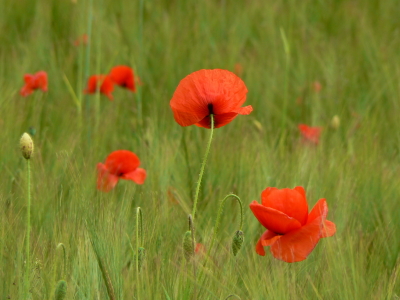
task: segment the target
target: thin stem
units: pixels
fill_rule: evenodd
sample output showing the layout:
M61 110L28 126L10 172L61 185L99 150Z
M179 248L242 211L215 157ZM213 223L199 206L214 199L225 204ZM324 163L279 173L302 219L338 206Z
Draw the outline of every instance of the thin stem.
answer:
M196 188L194 202L192 214L193 221L195 218L196 208L198 200L200 188L202 180L203 174L204 176L204 171L207 159L209 153L214 131L214 118L213 114L210 114L211 130L211 131L205 154L203 160L200 171L199 177Z
M221 216L224 208L225 202L229 197L234 197L237 201L239 205L240 209L240 223L239 230L242 230L243 222L243 207L242 203L240 199L237 195L233 194L229 194L222 200L219 208L214 230L210 247L209 246L209 250L210 252L214 244L217 233L219 228Z
M86 47L85 62L85 80L89 80L90 68L90 55L91 49L92 31L93 9L93 0L89 0L89 12L87 20L87 28L88 42ZM86 120L90 120L90 103L88 95L86 95ZM91 126L87 126L88 141L90 145L91 131Z
M236 297L237 299L241 300L241 298L235 294L232 294L225 298L225 300L226 300L232 297Z
M26 219L27 225L26 250L26 262L25 281L25 293L26 299L30 299L29 295L30 281L29 277L30 267L30 213L31 201L30 180L30 159L27 159L27 183L28 181L27 191L28 195L27 196L27 221Z
M139 3L139 51L138 70L138 74L141 74L143 68L142 67L142 62L144 58L143 53L144 52L143 45L143 28L144 6L144 0L140 0ZM137 115L138 121L140 128L141 128L143 120L142 115L142 91L141 87L138 87L137 96L137 111L138 111Z
M283 43L285 55L285 63L284 84L284 97L283 108L281 128L282 130L282 134L284 134L284 130L286 126L287 120L288 98L288 82L289 76L290 54L290 45L288 41L287 37L283 28L281 26L280 30L281 38Z
M194 287L194 299L196 300L197 298L197 276L196 263L194 258L195 252L195 229L193 221L192 215L190 215L188 216L189 226L189 230L191 231L192 241L192 248L193 252L192 255L193 273L195 282Z
M143 236L142 229L143 231L142 224L142 215L141 208L137 206L136 213L136 257L135 261L136 267L136 272L137 292L137 298L140 299L140 291L139 272L139 248L141 244L142 246L143 240L142 241ZM141 239L139 242L139 229L141 233ZM140 225L140 230L139 228Z
M143 229L143 222L142 209L139 207L137 207L137 218L139 218L139 222L140 226L139 224L140 232L140 243L139 247L142 247L144 242Z

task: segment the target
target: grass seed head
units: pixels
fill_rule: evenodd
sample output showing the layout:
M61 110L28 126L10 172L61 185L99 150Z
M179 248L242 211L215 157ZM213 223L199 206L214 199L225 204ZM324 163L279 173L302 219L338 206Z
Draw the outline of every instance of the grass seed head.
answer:
M184 254L187 261L189 261L192 257L194 253L193 242L192 237L192 233L191 231L187 231L184 236L183 243Z
M60 280L57 284L55 294L55 300L64 300L66 296L67 290L67 285L66 281L62 280Z

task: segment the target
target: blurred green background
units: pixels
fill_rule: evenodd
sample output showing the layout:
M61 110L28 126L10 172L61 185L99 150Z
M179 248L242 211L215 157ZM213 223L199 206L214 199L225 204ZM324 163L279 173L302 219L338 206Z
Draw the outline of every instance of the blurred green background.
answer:
M35 153L32 162L31 299L53 299L57 281L64 278L68 284L67 299L107 299L109 295L98 260L105 265L116 299L205 299L224 299L233 293L243 299L400 299L400 239L400 166L399 161L400 129L400 2L396 0L210 1L26 0L0 0L0 204L0 294L7 299L23 299L24 245L26 230L26 166L17 146L22 133L34 128ZM249 116L240 116L228 125L216 130L203 182L196 219L196 240L209 247L219 201L231 191L240 196L245 206L244 245L236 258L230 251L230 243L239 221L238 208L233 201L226 205L216 246L211 252L211 259L203 269L204 257L199 254L195 261L204 276L196 281L182 253L182 237L187 228L187 214L191 212L194 189L210 130L193 126L184 128L175 123L168 103L180 80L196 70L220 68L238 72L249 90L246 103L255 109ZM253 249L263 229L247 207L252 200L259 200L262 190L270 186L291 188L300 185L306 189L310 208L321 198L327 198L330 219L337 224L335 237L321 240L306 261L291 264L275 260L268 251L265 257L258 256ZM130 181L120 181L113 191L105 193L96 190L96 163L104 161L109 152L126 148L137 154L148 174L145 184L140 186ZM132 66L143 83L135 94L116 87L113 103L102 95L82 95L88 75L108 73L111 67L122 64ZM39 90L25 99L19 95L24 74L45 70L49 76L49 89L46 94ZM139 275L134 268L135 226L135 209L138 205L143 209L145 262ZM320 145L303 144L297 125L301 123L323 127ZM64 271L62 251L55 248L60 241L66 246L67 263ZM84 34L89 34L89 43L76 46L73 42ZM340 128L334 129L329 125L336 114L340 119ZM322 90L314 89L317 81Z

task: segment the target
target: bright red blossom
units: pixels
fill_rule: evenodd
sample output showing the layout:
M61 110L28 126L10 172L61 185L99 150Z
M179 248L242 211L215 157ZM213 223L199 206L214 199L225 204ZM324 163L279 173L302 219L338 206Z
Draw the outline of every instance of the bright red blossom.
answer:
M114 85L112 80L111 80L110 76L106 75L93 75L89 77L88 83L86 88L84 91L85 94L95 94L99 88L100 93L104 94L105 95L112 101L114 100L112 93L114 89Z
M313 127L303 124L299 124L298 127L305 141L311 142L312 143L316 145L319 143L319 139L322 131L322 128L320 127Z
M300 187L280 189L269 187L263 191L261 196L262 200L261 204L254 201L250 204L250 208L257 219L267 229L261 236L256 246L256 252L264 257L265 253L264 247L269 246L274 257L285 262L296 262L304 260L312 251L317 244L320 238L332 236L336 231L336 227L333 222L326 220L328 209L327 204L325 199L320 199L308 214L308 206L304 188Z
M121 65L113 68L111 70L109 75L114 83L120 86L128 89L134 92L136 91L134 75L133 69L127 66Z
M26 74L24 75L24 79L25 85L21 88L20 93L24 97L29 95L34 92L33 91L37 89L41 89L43 92L47 92L48 88L48 80L47 73L44 71L40 71L34 74Z
M211 128L210 114L214 114L214 127L219 128L231 122L238 114L247 115L254 109L250 106L241 107L246 99L246 95L248 91L244 83L240 78L230 71L219 69L208 70L204 69L190 74L181 80L170 102L171 109L173 110L175 120L179 125L184 126L195 125L206 128Z
M146 172L143 168L139 168L140 162L139 158L133 152L126 150L118 150L111 153L106 159L105 163L98 163L97 166L98 175L97 182L97 188L102 191L107 192L114 188L118 182L119 179L131 180L139 184L143 184L146 178Z

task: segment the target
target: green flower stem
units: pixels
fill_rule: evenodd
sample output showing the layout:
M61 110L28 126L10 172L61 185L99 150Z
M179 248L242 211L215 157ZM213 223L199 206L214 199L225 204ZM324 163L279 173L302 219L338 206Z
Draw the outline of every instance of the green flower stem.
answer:
M204 174L204 171L207 159L209 153L214 131L214 118L213 114L210 114L211 127L211 131L209 139L204 157L201 167L199 177L196 188L194 202L193 207L192 216L193 222L195 218L196 208L198 200L202 178Z
M137 293L137 299L140 299L140 290L139 271L139 246L140 248L142 244L143 246L143 224L142 219L143 219L142 215L142 211L140 207L137 207L136 212L136 257L135 261L136 269L136 273ZM140 241L139 238L139 230L140 232Z
M243 222L243 207L242 203L240 199L237 195L233 194L229 194L222 200L220 204L216 221L215 226L213 233L211 244L209 248L208 252L210 252L214 244L217 233L220 225L220 221L222 213L224 208L225 202L229 197L232 197L236 199L240 207L240 223L239 230L242 230Z
M27 188L27 215L26 224L27 228L26 239L26 265L24 285L25 287L24 292L26 299L29 299L30 279L29 277L30 273L30 215L31 201L30 180L30 159L27 159L27 180L28 184Z

